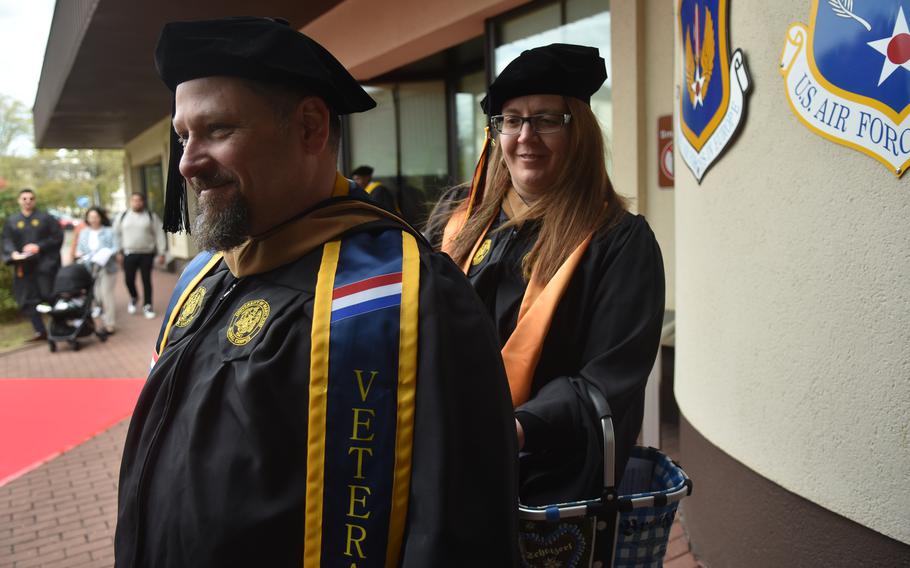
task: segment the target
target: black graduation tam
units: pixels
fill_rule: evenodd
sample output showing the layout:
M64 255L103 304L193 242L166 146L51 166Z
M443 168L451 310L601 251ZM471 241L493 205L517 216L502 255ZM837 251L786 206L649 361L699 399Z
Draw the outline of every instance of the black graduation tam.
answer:
M315 41L289 26L288 21L272 18L235 17L212 20L173 22L164 25L155 52L155 61L160 77L173 92L181 82L209 76L231 76L304 89L323 98L333 113L340 115L370 110L376 106L375 102L331 53ZM165 205L164 228L170 232L189 229L185 184L178 168L182 150L172 130L170 158Z
M507 65L489 87L487 95L481 102L481 106L485 113L490 116L500 114L504 103L515 97L538 94L549 94L569 96L579 99L588 104L592 95L597 91L607 78L604 59L599 56L598 48L569 44L553 44L527 50Z
M363 176L373 176L374 169L367 165L361 165L352 171L352 175Z
M365 111L375 107L376 103L338 61L320 44L289 26L287 21L269 18L236 17L213 20L172 22L165 25L161 33L155 53L156 64L161 78L172 91L181 83L196 78L220 75L240 77L303 87L322 97L336 114L346 114Z

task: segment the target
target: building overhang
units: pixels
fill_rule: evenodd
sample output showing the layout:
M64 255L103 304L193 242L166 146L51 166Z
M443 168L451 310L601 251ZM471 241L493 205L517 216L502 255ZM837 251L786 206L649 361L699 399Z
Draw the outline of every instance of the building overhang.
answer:
M456 3L449 0L397 0L392 10L387 4L373 0L345 0L303 27L302 31L326 47L359 81L368 81L409 63L482 35L486 19L526 3L530 0L462 0Z
M171 94L158 77L153 60L154 47L163 25L168 21L200 19L251 14L251 3L241 0L130 0L66 0L57 2L53 18L33 112L36 146L40 148L119 148L172 111ZM340 0L308 0L304 2L292 2L288 0L259 0L252 9L256 15L283 17L297 30L338 4Z

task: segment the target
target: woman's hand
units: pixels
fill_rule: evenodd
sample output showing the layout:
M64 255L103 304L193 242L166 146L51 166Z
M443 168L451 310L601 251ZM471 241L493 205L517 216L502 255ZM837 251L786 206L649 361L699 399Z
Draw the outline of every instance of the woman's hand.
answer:
M522 450L525 442L525 438L523 428L520 422L515 418L516 429L518 440L518 448L520 452Z

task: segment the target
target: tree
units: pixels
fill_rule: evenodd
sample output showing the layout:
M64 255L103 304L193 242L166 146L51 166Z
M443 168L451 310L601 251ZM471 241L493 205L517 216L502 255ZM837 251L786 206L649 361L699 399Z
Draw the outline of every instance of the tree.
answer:
M76 198L82 195L89 196L94 204L101 206L111 206L112 195L120 190L123 182L123 152L119 150L56 150L44 149L27 156L14 155L13 148L20 139L32 140L32 118L30 110L23 103L4 95L0 95L0 177L5 183L0 192L15 194L24 187L33 188L38 195L40 207L74 207Z
M28 155L15 155L14 150L15 145L24 139L30 141L32 137L32 119L30 110L23 103L0 94L0 227L8 215L18 211L17 195L20 190L26 186L35 190L41 208L63 208L77 214L81 213L75 206L77 197L83 195L91 196L93 204L110 207L113 203L112 195L120 190L123 183L123 150L39 150ZM18 310L10 294L12 274L8 266L0 264L0 323L18 315Z
M6 187L0 189L0 193L16 194L25 186L36 190L41 208L74 208L77 196L88 195L94 204L109 207L113 202L112 195L120 191L123 183L123 150L55 150L43 149L28 157L0 155L0 177L6 181Z
M0 189L0 226L4 223L8 215L18 211L17 197L18 189L16 182L29 169L24 163L27 159L11 155L14 143L21 137L30 137L32 132L31 113L24 104L10 97L0 95L0 179L2 183ZM9 322L19 317L18 307L11 293L13 276L12 270L8 265L0 264L0 322Z
M0 94L0 155L7 156L11 154L14 142L21 137L31 138L32 132L32 119L30 110L21 102L8 96Z
M33 170L35 187L44 203L72 207L77 197L83 195L89 196L95 205L109 207L112 203L112 195L121 189L123 174L123 152L119 150L61 150L40 150L36 157Z

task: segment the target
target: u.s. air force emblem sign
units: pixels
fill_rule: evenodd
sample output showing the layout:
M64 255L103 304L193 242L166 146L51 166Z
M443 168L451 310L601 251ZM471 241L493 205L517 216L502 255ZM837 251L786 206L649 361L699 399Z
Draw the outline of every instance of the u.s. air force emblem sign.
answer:
M750 81L743 53L738 49L730 53L728 23L728 0L678 0L678 20L683 56L683 84L677 91L678 101L676 147L681 157L699 182L728 145L742 124Z
M809 27L797 22L789 28L781 60L781 72L785 78L786 92L793 112L808 128L825 138L860 151L878 160L899 178L910 166L910 67L910 31L907 18L910 14L910 0L813 0Z

